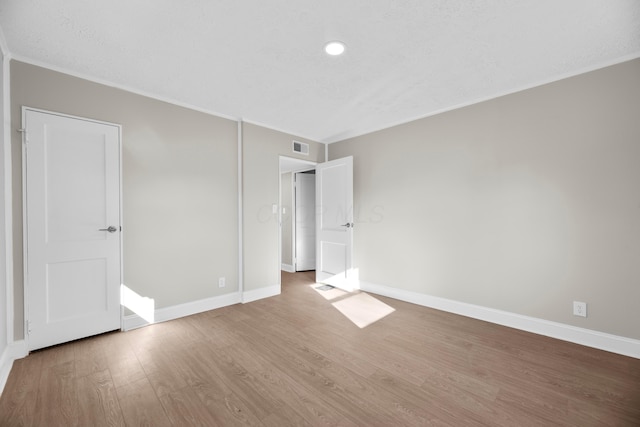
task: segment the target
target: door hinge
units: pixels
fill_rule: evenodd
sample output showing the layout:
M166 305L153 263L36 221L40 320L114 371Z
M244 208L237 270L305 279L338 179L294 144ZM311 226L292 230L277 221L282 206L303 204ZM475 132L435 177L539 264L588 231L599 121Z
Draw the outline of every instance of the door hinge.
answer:
M30 335L32 330L31 328L31 324L30 320L27 320L26 322L26 326L27 334Z
M23 144L27 144L28 143L27 130L24 128L19 128L21 129L17 129L17 132L21 133L23 136L22 140Z

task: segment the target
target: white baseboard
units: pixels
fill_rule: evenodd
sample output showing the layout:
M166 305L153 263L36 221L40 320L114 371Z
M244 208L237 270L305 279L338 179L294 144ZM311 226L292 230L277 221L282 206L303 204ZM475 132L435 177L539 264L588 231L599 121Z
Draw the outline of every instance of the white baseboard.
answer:
M247 291L243 292L242 299L242 303L247 303L258 300L278 295L281 293L281 285L277 284L272 286L261 288L255 290Z
M246 303L281 294L281 284L271 286L250 291L243 292L242 295L238 292L215 297L208 298L178 305L157 309L154 313L154 321L150 322L136 314L128 315L124 317L123 330L127 331L145 326L154 323L158 323L183 317L240 303Z
M28 354L26 343L24 340L20 340L8 345L0 356L0 396L1 396L5 386L13 364L14 360L26 357Z
M123 328L126 331L148 325L152 323L157 323L175 319L239 303L241 302L240 293L236 292L219 296L208 298L155 310L154 315L154 321L150 322L135 314L126 316L125 315Z
M11 369L13 364L14 359L10 355L10 348L7 346L0 356L0 397L5 386Z
M536 318L471 304L390 287L361 281L360 290L412 303L493 323L566 341L631 357L640 359L640 340L623 337Z
M291 273L295 273L295 269L293 265L287 264L282 263L281 266L281 270Z

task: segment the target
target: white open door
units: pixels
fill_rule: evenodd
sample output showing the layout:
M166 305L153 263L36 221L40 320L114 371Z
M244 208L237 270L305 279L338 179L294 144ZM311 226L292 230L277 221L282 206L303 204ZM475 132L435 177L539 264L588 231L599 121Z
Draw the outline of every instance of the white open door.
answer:
M294 173L295 187L295 271L304 271L315 270L316 266L316 216L315 173Z
M120 126L25 109L23 126L26 130L25 159L25 229L26 239L25 276L28 329L28 348L32 350L120 328Z
M316 281L328 284L348 290L352 290L356 286L358 278L352 266L353 220L353 158L350 156L316 165L316 172Z

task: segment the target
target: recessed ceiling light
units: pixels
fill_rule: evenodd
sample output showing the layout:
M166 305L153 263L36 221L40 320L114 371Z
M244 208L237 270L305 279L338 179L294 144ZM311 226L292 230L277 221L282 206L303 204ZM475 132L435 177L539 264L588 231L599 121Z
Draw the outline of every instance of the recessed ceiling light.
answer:
M339 41L332 41L328 43L327 43L324 48L326 53L333 56L341 55L345 50L345 44Z

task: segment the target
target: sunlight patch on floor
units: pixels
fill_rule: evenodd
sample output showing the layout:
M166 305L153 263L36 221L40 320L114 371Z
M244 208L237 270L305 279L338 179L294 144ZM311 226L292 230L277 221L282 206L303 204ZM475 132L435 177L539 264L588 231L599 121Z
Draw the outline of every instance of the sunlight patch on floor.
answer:
M359 293L335 302L331 304L356 325L361 329L377 321L394 312L395 309L366 293Z
M322 284L313 283L315 284L309 285L309 286L320 295L324 297L328 301L348 295L347 292L338 288L334 288L330 290L322 290L318 289Z

